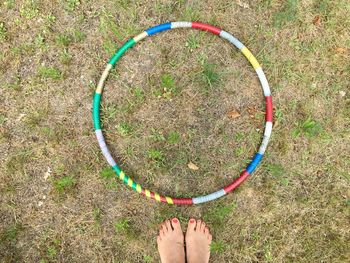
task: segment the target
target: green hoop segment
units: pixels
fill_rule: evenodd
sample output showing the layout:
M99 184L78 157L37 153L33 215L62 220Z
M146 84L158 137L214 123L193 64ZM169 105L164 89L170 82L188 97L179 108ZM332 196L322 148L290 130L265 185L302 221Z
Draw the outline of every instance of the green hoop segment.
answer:
M227 194L239 186L248 176L252 174L261 161L269 141L272 131L273 108L269 85L265 75L261 67L256 59L250 51L237 39L230 34L216 27L210 25L197 22L169 22L150 28L133 38L127 41L112 57L108 63L100 79L95 92L93 100L93 120L95 132L99 145L106 160L116 173L117 177L134 190L147 197L163 203L182 205L198 204L214 200ZM255 70L257 74L261 84L265 98L266 104L266 118L264 134L260 147L248 166L240 175L240 176L229 185L217 191L207 195L190 198L174 198L161 195L144 188L139 184L135 182L122 171L113 158L107 146L101 129L100 118L100 104L104 83L110 71L125 52L132 47L138 42L147 37L166 30L175 28L193 28L210 32L219 36L227 40L239 49L249 61Z

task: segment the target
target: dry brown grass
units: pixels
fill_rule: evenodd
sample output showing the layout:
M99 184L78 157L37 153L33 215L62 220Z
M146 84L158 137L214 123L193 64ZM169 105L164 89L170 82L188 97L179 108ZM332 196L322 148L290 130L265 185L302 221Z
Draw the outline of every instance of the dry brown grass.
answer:
M179 1L42 1L7 1L0 3L0 262L159 262L155 241L158 225L165 219L176 215L184 224L189 217L205 218L214 236L212 262L349 262L349 177L350 171L349 80L350 21L347 14L350 10L348 1ZM92 130L91 105L94 88L107 60L124 41L145 29L158 23L177 20L195 20L215 24L236 36L252 50L262 64L271 85L275 107L275 122L272 140L262 164L248 181L232 194L212 203L190 207L173 207L148 201L114 179L108 178L107 165L99 149ZM103 128L114 156L126 171L145 186L169 195L188 196L214 190L232 181L244 167L256 150L261 138L263 125L263 101L259 85L253 71L243 57L227 43L210 34L189 30L161 33L137 45L124 56L107 82L103 99ZM234 109L241 113L238 118L230 119L226 113ZM186 166L191 160L200 168L193 172ZM161 152L161 158L152 159L151 150ZM177 133L179 138L171 141L170 133ZM205 76L212 81L210 86Z

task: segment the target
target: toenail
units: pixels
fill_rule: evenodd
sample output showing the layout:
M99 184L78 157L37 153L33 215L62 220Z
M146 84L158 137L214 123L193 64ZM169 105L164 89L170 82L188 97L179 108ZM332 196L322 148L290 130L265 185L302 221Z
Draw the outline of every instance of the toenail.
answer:
M173 223L177 223L179 221L175 218L173 218L172 221Z
M194 219L190 219L189 223L190 222L191 223L195 223L195 220Z

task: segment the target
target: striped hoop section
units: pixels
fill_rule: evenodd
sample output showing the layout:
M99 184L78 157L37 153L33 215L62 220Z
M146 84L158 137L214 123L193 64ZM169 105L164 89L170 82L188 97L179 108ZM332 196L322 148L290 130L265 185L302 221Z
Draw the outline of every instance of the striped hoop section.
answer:
M241 42L230 34L214 26L197 22L169 22L150 28L126 42L112 57L109 61L98 83L93 100L93 120L95 132L101 150L108 163L114 170L118 178L134 190L147 197L163 203L182 205L198 204L214 200L227 194L239 186L247 177L253 173L261 161L269 141L272 131L273 108L271 95L269 85L265 75L260 65L248 48L244 46ZM124 53L138 42L147 37L166 30L176 28L191 28L208 31L227 40L240 50L254 68L257 74L261 84L266 103L266 120L263 138L259 149L247 167L240 175L240 176L229 185L217 191L207 195L191 198L174 198L161 195L144 188L139 184L135 182L122 171L113 158L105 142L100 123L100 101L105 81L110 71Z

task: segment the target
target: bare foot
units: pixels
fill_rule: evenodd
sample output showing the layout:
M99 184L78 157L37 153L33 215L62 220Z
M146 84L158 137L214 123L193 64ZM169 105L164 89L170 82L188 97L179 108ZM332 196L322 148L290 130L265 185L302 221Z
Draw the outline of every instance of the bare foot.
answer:
M157 237L158 250L161 258L161 263L185 263L184 240L184 236L178 219L174 217L171 221L167 220L161 225L161 228Z
M200 220L196 221L195 219L190 219L188 225L186 236L186 247L187 263L208 263L210 255L210 246L212 238L208 228L205 223Z

